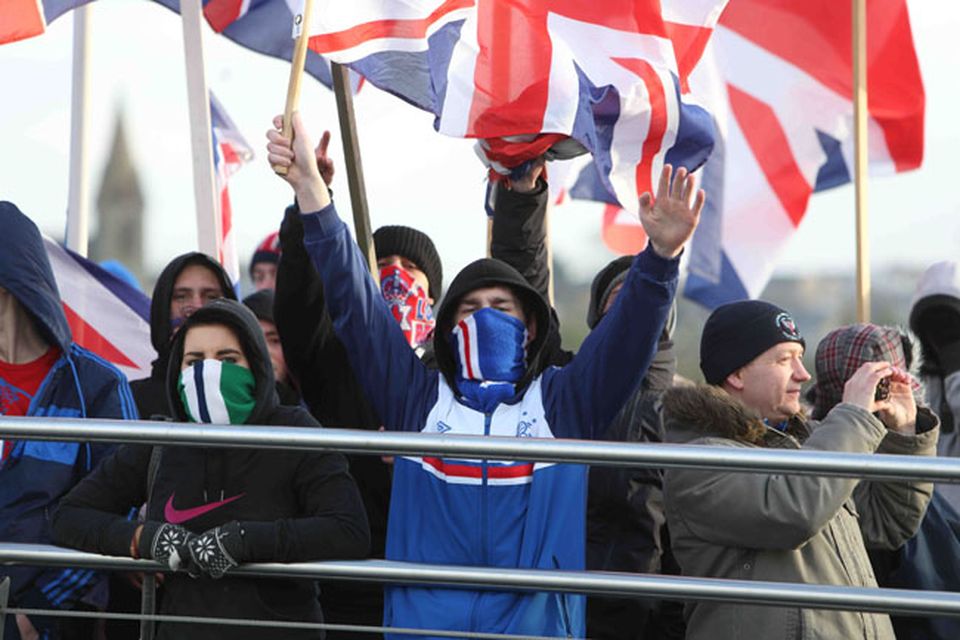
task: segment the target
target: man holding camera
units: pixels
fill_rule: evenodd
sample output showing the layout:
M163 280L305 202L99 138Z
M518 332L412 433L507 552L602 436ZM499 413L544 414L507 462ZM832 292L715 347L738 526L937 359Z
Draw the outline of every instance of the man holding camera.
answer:
M674 552L685 575L865 587L877 586L865 547L896 549L917 531L932 492L931 483L908 481L865 481L855 478L677 469L665 473L665 499ZM663 399L667 441L684 443L749 448L757 447L864 453L934 455L939 429L937 416L916 406L908 373L886 362L867 362L852 372L843 387L842 401L819 422L807 419L800 406L800 387L811 378L801 360L806 345L789 313L764 301L742 301L717 308L705 324L701 340L701 368L709 385L669 390ZM785 638L894 640L894 633L888 615L882 614L704 602L686 605L687 639Z

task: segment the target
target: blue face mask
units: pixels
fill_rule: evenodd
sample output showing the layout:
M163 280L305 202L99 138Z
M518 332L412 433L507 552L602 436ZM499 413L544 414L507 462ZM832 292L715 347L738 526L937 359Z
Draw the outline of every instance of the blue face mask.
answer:
M521 379L526 369L526 353L527 331L522 321L501 311L491 308L482 308L458 323L451 332L450 341L457 367L456 377L458 389L462 395L486 411L515 394L515 383Z

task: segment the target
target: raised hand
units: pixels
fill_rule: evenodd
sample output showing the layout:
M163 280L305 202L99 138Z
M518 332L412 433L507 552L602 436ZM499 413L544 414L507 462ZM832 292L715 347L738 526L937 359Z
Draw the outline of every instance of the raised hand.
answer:
M278 116L273 119L274 128L268 131L267 158L271 166L281 166L287 169L286 175L282 176L294 189L301 211L306 212L318 211L330 203L329 193L321 175L312 141L306 131L298 112L294 112L292 119L294 137L292 141L282 135L282 117Z
M330 131L324 131L318 144L315 150L315 156L319 172L325 184L329 187L332 183L335 171L334 162L328 155L327 151L331 137Z
M859 406L872 413L886 411L891 408L891 399L876 400L876 392L877 386L883 378L891 377L891 396L893 389L894 376L897 370L888 362L866 362L846 381L841 401Z
M639 201L641 222L648 236L653 250L659 255L666 258L673 258L680 254L685 244L689 240L697 226L705 200L705 192L701 189L694 194L694 180L684 167L679 168L672 182L673 167L666 163L662 170L655 200L648 191L641 195Z
M908 435L912 435L916 433L917 408L909 376L906 372L894 367L890 380L888 403L887 407L879 409L879 418L889 430Z

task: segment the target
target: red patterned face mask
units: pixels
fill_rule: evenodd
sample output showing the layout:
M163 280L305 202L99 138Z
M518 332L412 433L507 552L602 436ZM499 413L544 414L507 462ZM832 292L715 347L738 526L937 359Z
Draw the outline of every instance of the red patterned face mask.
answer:
M417 348L429 340L435 327L433 312L428 296L421 285L415 283L413 276L401 267L393 265L380 269L380 280L381 292L394 318L398 322L411 348Z

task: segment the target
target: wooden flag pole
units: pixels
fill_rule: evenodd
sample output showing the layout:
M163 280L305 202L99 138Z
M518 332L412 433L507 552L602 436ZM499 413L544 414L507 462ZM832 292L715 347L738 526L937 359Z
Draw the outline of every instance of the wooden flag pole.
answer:
M201 24L201 0L181 0L181 11L183 30L191 140L198 241L198 249L219 261L220 251L220 222L218 217L212 149L212 138L209 94L205 76Z
M362 253L366 257L371 274L376 282L379 283L379 271L373 241L358 139L348 68L337 63L333 63L331 68L336 100L353 214L356 239Z
M868 135L867 131L868 107L866 28L866 0L853 0L853 25L852 29L854 114L854 168L856 223L857 289L857 321L863 323L870 321L870 300L871 294L867 203L868 151Z
M88 56L89 6L80 6L73 13L74 27L72 72L71 113L70 166L66 234L66 247L85 257L88 255L89 233L89 212L88 191L89 187L87 159L88 101L89 91Z
M292 118L293 113L298 109L301 85L309 41L309 28L313 6L313 0L304 0L302 13L294 16L294 23L293 27L296 38L290 72L286 101L283 118L282 135L291 140L293 139ZM279 175L286 175L288 167L276 165L272 169Z

